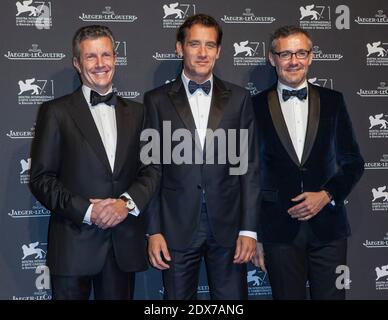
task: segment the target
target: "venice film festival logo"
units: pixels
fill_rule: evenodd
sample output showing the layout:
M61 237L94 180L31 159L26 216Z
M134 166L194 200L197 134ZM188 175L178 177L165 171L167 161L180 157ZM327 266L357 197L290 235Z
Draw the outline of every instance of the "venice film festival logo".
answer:
M270 286L267 272L262 271L255 268L255 269L252 270L248 270L247 275L248 291L248 295L251 296L259 296L268 295L268 296L272 294L271 288Z
M28 27L33 26L40 30L45 29L49 29L52 27L51 2L47 1L38 1L29 0L25 1L17 1L16 4L17 13L16 14L16 26L26 26Z
M357 16L355 20L354 21L359 24L364 25L388 25L388 20L387 16L384 12L383 10L379 9L375 15L373 16L375 17L363 17Z
M388 58L387 56L388 42L376 41L377 42L367 43L366 45L367 51L366 60L366 64L369 66L388 66Z
M361 97L388 97L388 87L386 84L386 82L380 82L380 84L374 89L358 89L360 90L356 93Z
M388 211L388 191L386 190L387 186L381 186L376 188L372 188L372 197L373 195L372 204L372 211Z
M376 290L388 290L388 265L383 265L383 266L375 268L376 276L376 280L375 278L376 284Z
M46 254L47 250L47 243L40 243L38 240L37 242L33 242L28 244L23 244L21 247L22 251L21 266L22 270L28 270L35 269L40 265L44 265L45 263Z
M79 19L85 22L114 22L131 23L137 20L137 16L129 14L117 14L113 11L111 6L107 6L100 12L102 13L82 13L79 17Z
M388 169L388 154L383 154L380 159L379 161L365 162L364 167L365 169L370 170L383 170Z
M56 61L64 59L67 56L63 53L57 52L45 52L40 49L38 44L32 44L31 48L26 51L28 52L26 52L9 51L3 56L10 60L50 60Z
M34 105L41 104L46 101L54 99L54 81L52 80L37 79L33 77L34 78L29 78L18 81L18 105Z
M312 49L313 55L313 60L316 61L338 61L342 59L343 58L342 54L336 53L326 53L321 50L318 45L314 45Z
M187 4L176 2L173 3L165 4L162 7L163 11L163 15L162 19L163 23L163 28L178 28L184 21L187 17L196 14L196 4Z
M234 66L251 66L264 65L266 64L265 49L265 42L253 41L246 40L242 41L233 43L234 51L233 59L234 61Z
M259 92L260 94L260 92L252 82L248 82L246 87L244 88L249 91L250 95L253 96L257 95Z
M29 172L31 168L31 158L26 158L28 159L21 159L20 162L20 166L21 170L19 174L20 174L20 184L28 184L30 180L30 172Z
M350 29L350 8L345 5L339 5L335 7L326 6L326 5L307 4L307 5L299 7L300 18L299 19L300 27L304 29L328 30L332 28L332 21L331 17L335 15L335 27L339 30Z
M384 236L382 240L365 240L364 244L362 245L369 249L387 248L388 248L388 231Z
M379 113L381 114L370 115L369 118L369 124L370 122L369 131L369 138L373 139L378 138L388 138L388 121L383 118L388 118L388 115L384 115L384 113Z
M334 87L334 82L332 78L331 78L313 77L311 78L309 78L308 81L309 82L312 84L322 87L333 89Z
M327 6L311 4L312 5L308 5L299 7L300 15L300 27L304 29L331 29L331 17L330 6Z
M7 136L11 139L30 139L34 138L35 132L35 125L28 130L23 131L21 130L12 130L12 129L5 135Z
M46 209L39 201L36 201L34 205L30 208L26 209L11 209L11 211L7 214L12 218L18 219L23 218L34 218L49 217L51 213L50 210Z
M244 12L240 15L236 16L232 16L224 15L221 19L224 23L228 23L243 24L243 23L268 24L272 23L276 20L274 17L268 16L257 16L252 12L251 8L245 8Z
M127 42L125 41L116 41L116 45L115 49L116 55L116 61L115 65L118 66L127 66Z

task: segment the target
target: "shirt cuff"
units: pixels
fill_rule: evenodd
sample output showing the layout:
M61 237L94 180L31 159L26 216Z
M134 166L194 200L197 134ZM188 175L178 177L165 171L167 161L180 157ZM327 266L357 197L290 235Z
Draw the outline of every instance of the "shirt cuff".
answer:
M90 225L92 225L91 218L91 214L93 206L93 204L90 204L87 210L83 220L83 223Z
M257 233L255 232L243 230L244 231L240 231L239 234L239 236L245 236L253 238L257 241Z
M135 205L135 208L131 211L128 213L133 215L135 216L138 216L140 214L140 210L138 208L136 204L127 192L124 193L120 196L123 196L133 201Z

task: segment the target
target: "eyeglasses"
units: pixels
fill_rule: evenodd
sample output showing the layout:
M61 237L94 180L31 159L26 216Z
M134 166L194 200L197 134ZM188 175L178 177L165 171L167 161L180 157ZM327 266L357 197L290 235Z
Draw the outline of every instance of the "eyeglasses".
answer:
M312 50L299 50L295 52L288 51L284 51L280 52L270 51L274 54L278 55L280 60L288 60L292 59L292 56L295 55L297 59L306 59L309 55L311 51Z

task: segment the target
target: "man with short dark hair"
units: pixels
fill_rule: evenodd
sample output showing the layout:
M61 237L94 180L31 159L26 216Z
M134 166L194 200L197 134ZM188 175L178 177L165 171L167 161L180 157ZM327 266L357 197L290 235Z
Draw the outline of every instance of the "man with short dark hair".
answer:
M351 234L344 204L345 200L362 175L364 162L359 150L342 94L336 91L307 83L307 73L312 60L312 41L306 30L293 26L284 26L275 31L271 38L269 57L270 62L276 69L278 80L275 85L254 97L253 102L258 121L260 152L260 170L262 194L261 198L259 239L255 264L268 271L274 299L306 299L306 281L309 280L311 299L345 299L345 290L336 286L336 267L346 264L347 237Z
M47 264L50 270L53 299L88 299L93 287L95 299L131 299L133 272L147 269L145 234L143 212L158 186L160 173L156 167L143 165L140 161L140 133L146 126L145 110L141 104L124 100L112 93L112 81L115 70L116 55L114 50L115 44L112 32L105 26L92 25L80 28L73 38L73 63L81 78L82 86L73 93L43 104L39 111L31 153L32 162L30 188L35 197L52 212L49 225Z
M222 30L214 18L201 13L188 18L178 30L176 46L177 53L183 58L183 69L177 80L146 93L144 100L153 127L163 134L165 125L169 125L172 133L178 136L178 132L189 132L189 141L179 141L175 138L170 146L161 138L163 152L167 148L175 149L186 142L183 152L192 154L186 163L174 163L174 151L167 156L173 161L163 159L161 190L150 207L149 245L148 249L151 265L162 270L166 299L196 299L201 258L205 260L211 299L247 299L246 263L253 257L256 246L256 236L259 187L258 170L258 148L255 122L249 93L242 88L219 79L212 73L221 48ZM234 168L225 146L228 146L228 153L237 148L240 157L246 159L246 164L239 174L231 174ZM212 139L212 132L219 139ZM235 132L236 141L231 138ZM245 134L246 140L240 138Z

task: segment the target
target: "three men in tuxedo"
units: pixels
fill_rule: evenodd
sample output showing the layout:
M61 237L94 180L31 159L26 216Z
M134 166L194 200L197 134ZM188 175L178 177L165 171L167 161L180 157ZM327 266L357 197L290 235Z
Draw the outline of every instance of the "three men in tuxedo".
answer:
M346 295L344 289L336 286L336 268L341 265L346 265L347 238L351 233L345 210L344 201L362 175L364 162L359 150L342 94L336 91L309 84L306 79L308 69L312 61L312 42L308 33L303 29L292 26L284 26L275 31L270 40L269 61L276 69L278 81L274 86L258 94L253 100L259 128L261 198L259 239L255 263L263 268L267 267L274 299L304 299L306 292L306 281L309 280L311 299L343 299Z
M176 163L162 159L162 180L159 192L149 207L150 215L148 251L151 264L162 271L166 299L196 299L199 274L202 257L205 261L211 299L247 299L246 263L255 255L258 201L259 192L257 132L249 93L242 88L219 79L213 73L213 68L220 54L222 34L222 30L214 18L203 14L197 14L186 19L177 32L176 52L183 58L183 70L174 82L162 86L146 93L144 99L152 127L157 129L162 135L162 150L166 147L162 128L167 125L173 134L185 129L191 133L189 148L194 156L185 163ZM230 174L234 166L225 154L235 148L240 151L240 157L246 157L247 167L238 174ZM170 140L173 149L181 143L180 138ZM233 141L227 133L237 132L237 139ZM210 137L217 131L219 135L214 140ZM194 157L199 153L201 161ZM241 139L245 132L247 139ZM215 157L208 156L211 152Z
M31 150L31 191L40 202L52 212L49 224L48 249L47 261L50 271L54 299L88 299L92 288L96 299L130 299L133 272L147 269L145 227L143 212L158 186L160 174L156 166L145 166L140 160L140 134L147 125L145 111L142 105L116 96L112 91L112 81L115 70L115 41L111 31L105 26L92 25L80 28L73 37L73 63L82 81L82 86L73 93L43 104L38 113L35 135Z

